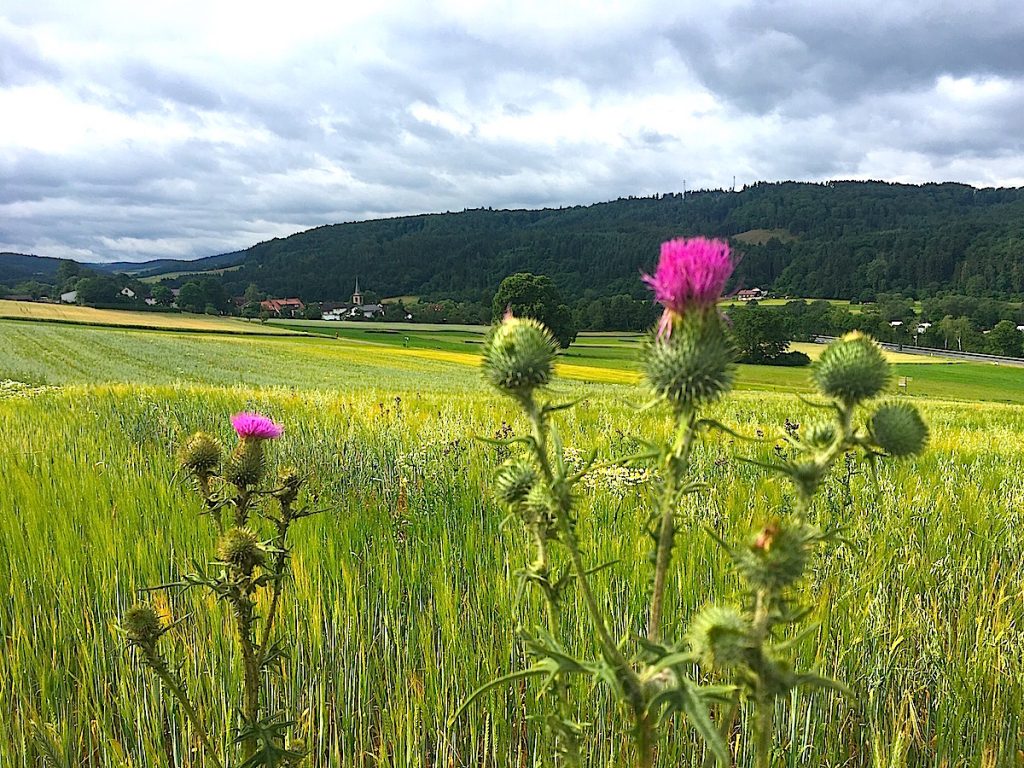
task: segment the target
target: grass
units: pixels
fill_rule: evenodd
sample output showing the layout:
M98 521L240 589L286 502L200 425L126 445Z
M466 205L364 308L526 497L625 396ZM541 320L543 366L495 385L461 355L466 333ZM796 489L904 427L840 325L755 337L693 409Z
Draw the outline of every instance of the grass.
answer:
M377 380L380 386L412 389L466 391L479 387L477 371L480 332L427 326L404 333L365 327L338 328L339 338L320 335L267 337L150 331L36 323L19 323L0 320L0 331L6 343L0 351L0 378L44 384L115 383L131 382L153 384L202 383L264 387L276 385L328 391L347 388L362 380ZM938 358L913 357L914 363L894 362L895 377L910 377L906 396L956 400L1024 403L1024 370L982 363L940 362ZM576 381L632 385L638 381L639 337L584 337L560 358L559 374ZM738 389L806 393L812 392L808 369L739 365L737 383ZM889 354L898 361L912 356ZM898 392L893 378L892 393Z
M540 621L539 606L518 594L514 575L527 547L515 526L506 526L486 492L501 451L474 439L508 424L517 435L527 428L511 405L484 388L473 368L477 348L454 335L428 333L406 347L392 337L247 337L0 322L0 376L56 387L0 389L0 570L0 711L0 766L42 766L38 733L47 733L64 765L116 768L167 764L166 742L182 767L202 767L180 714L125 651L114 624L141 587L173 579L209 550L213 534L174 459L176 445L198 428L230 438L229 413L259 409L287 425L274 456L304 468L328 512L295 529L294 571L282 623L298 642L281 675L268 683L299 718L315 766L498 766L543 764L548 746L539 742L534 688L508 686L483 697L454 727L446 723L453 708L478 684L526 664L514 629ZM897 371L913 370L910 391L933 429L930 450L918 460L882 464L876 492L864 474L853 477L856 502L845 508L838 479L832 478L814 514L821 521L842 524L844 542L817 563L807 584L821 626L802 650L802 662L847 682L856 694L804 693L781 716L779 765L873 765L873 752L889 766L1017 766L1024 709L1024 453L1024 407L980 400L1020 397L1022 371L976 364L898 364ZM695 461L710 487L680 510L686 531L670 588L670 623L678 640L687 617L710 599L729 599L737 585L705 526L734 542L787 500L783 482L740 458L771 459L774 447L713 437L701 444ZM562 368L578 378L556 382L551 396L580 402L561 416L566 445L610 457L633 449L636 437L664 437L667 418L658 410L636 412L640 390L597 379L636 379L626 363L636 344L586 340ZM578 515L591 563L615 562L594 579L622 637L642 627L648 548L645 495L600 473L579 499ZM237 701L216 683L233 668L223 621L198 594L174 597L162 607L175 617L190 616L169 638L170 649L223 742ZM786 418L805 423L815 412L792 394L806 389L807 370L743 367L740 390L711 414L742 433L780 435ZM629 765L618 720L605 695L580 690L587 730L585 765ZM664 746L658 765L700 765L688 731L680 728ZM571 606L565 618L569 635L577 635L583 617Z
M101 309L74 305L0 300L0 318L84 325L113 326L206 332L272 335L279 335L289 333L287 329L231 318L179 313L165 313L141 311Z

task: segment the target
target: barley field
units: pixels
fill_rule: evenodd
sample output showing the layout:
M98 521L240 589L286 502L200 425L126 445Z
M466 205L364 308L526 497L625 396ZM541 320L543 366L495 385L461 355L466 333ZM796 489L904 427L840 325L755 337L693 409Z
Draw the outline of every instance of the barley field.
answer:
M526 664L515 630L541 621L540 605L517 591L514 573L527 556L527 541L488 497L489 476L503 458L502 449L475 438L527 429L515 409L483 386L474 369L475 352L352 339L231 337L0 322L0 379L12 380L0 387L0 569L8 576L0 588L0 766L205 766L194 736L176 707L127 651L116 620L145 586L172 581L207 556L216 535L174 459L179 442L198 428L231 440L230 413L251 408L273 416L287 431L273 446L274 460L303 467L322 513L295 529L293 571L281 624L295 640L293 653L267 685L298 721L314 766L548 766L550 752L532 718L541 711L528 684L495 689L449 726L452 711L477 685ZM817 561L805 589L816 601L817 632L802 645L802 662L848 683L854 697L824 691L796 696L779 710L779 766L1016 766L1024 759L1024 543L1024 373L984 365L915 365L911 395L933 430L930 448L921 458L883 465L875 485L860 466L849 480L855 500L847 505L840 476L831 479L814 510L819 521L842 524L844 540ZM794 393L807 391L806 370L741 371L742 389L714 409L714 416L741 433L765 436L759 444L709 436L695 460L711 487L689 501L670 589L670 624L681 634L689 616L711 600L727 601L738 589L723 553L706 530L736 541L790 498L784 481L740 459L773 457L786 420L804 422L813 410ZM615 561L594 583L623 638L642 628L650 543L643 528L649 502L643 486L611 471L595 474L580 499L579 522L593 564ZM551 397L580 401L560 419L569 449L614 458L668 429L666 414L634 408L641 399L628 358L566 360ZM227 744L238 700L218 682L235 671L226 615L203 595L161 597L166 616L185 619L169 636L171 652L221 743ZM602 693L583 690L586 766L629 765L623 722ZM700 766L703 757L695 738L681 724L662 743L658 765ZM564 617L567 636L586 637L582 616L570 608Z
M214 316L143 311L101 309L76 305L4 300L0 299L0 318L82 325L111 326L204 332L274 335L290 333L285 329L240 319Z

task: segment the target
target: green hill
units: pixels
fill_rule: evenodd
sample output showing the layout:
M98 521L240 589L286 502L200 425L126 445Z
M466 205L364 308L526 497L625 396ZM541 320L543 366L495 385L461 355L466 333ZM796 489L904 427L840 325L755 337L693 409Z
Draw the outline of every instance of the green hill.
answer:
M363 288L383 294L489 300L501 279L512 272L529 271L551 275L568 299L623 294L644 295L636 273L653 265L660 242L674 236L702 234L732 238L742 257L734 285L771 287L780 292L811 297L864 298L883 291L923 296L945 291L979 296L1024 297L1024 189L978 189L958 184L899 185L880 182L837 182L822 184L786 182L758 184L738 192L710 191L624 199L589 206L538 210L474 210L332 225L261 243L246 250L241 268L222 277L230 293L241 293L250 282L275 295L298 295L310 301L348 296L357 276Z

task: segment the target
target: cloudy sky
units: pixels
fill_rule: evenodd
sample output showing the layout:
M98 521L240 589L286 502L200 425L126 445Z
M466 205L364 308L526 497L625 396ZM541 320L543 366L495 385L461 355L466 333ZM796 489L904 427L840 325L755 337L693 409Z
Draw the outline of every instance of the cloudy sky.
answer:
M0 0L0 249L97 261L203 257L326 223L473 207L540 207L595 202L633 194L725 187L762 180L874 178L910 182L955 180L982 186L1024 186L1024 5L1021 1L737 2L522 0L436 0L432 2L347 0L116 2L104 0Z

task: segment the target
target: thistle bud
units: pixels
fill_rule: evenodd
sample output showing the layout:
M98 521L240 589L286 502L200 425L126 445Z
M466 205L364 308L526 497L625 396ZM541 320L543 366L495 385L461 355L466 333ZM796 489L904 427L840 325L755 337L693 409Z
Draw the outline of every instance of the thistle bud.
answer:
M122 626L130 641L143 646L152 646L164 632L164 628L160 618L154 608L148 604L140 603L135 605L127 611L122 619Z
M251 574L254 568L265 563L266 554L257 536L247 528L235 527L226 532L219 541L217 547L217 558L222 562L230 564L246 574Z
M755 588L763 588L773 591L778 591L796 582L803 574L814 546L825 538L820 530L810 524L794 521L776 521L766 526L755 534L749 546L734 551L737 568L746 580Z
M723 331L717 314L714 310L706 312L692 312L675 319L670 332L655 338L649 344L643 365L647 385L657 396L669 402L677 411L686 406L694 406L714 401L731 387L735 371L734 350Z
M265 474L265 455L263 445L263 441L242 439L233 450L224 469L224 478L241 489L258 485Z
M302 485L303 481L297 470L293 467L285 467L280 469L278 473L277 487L272 494L283 504L290 504L294 502Z
M688 631L688 637L691 648L700 658L702 664L705 668L726 672L742 664L749 658L751 647L749 634L750 628L748 621L735 609L727 607L708 606L695 617Z
M502 503L509 506L515 506L524 502L537 481L537 472L533 465L523 460L513 460L505 463L499 470L495 480L495 494Z
M827 347L812 367L812 377L823 394L840 400L849 406L876 396L882 392L889 381L890 369L879 346L868 336L860 332L851 332Z
M519 318L507 315L501 323L493 328L484 344L483 355L483 368L486 379L494 386L510 394L521 397L528 395L536 388L548 384L551 378L557 350L557 345L549 330L538 321L530 318Z
M220 465L222 454L222 446L217 439L204 432L196 432L181 447L179 453L180 465L200 477L208 477Z
M809 497L815 493L824 477L826 468L812 459L790 462L785 468L802 496Z
M928 440L929 432L917 409L908 403L891 402L881 405L871 418L869 428L873 442L892 456L901 457L918 454L922 452Z
M827 421L813 423L806 428L801 441L807 446L811 448L820 450L829 447L834 441L836 437L836 426L834 422Z

